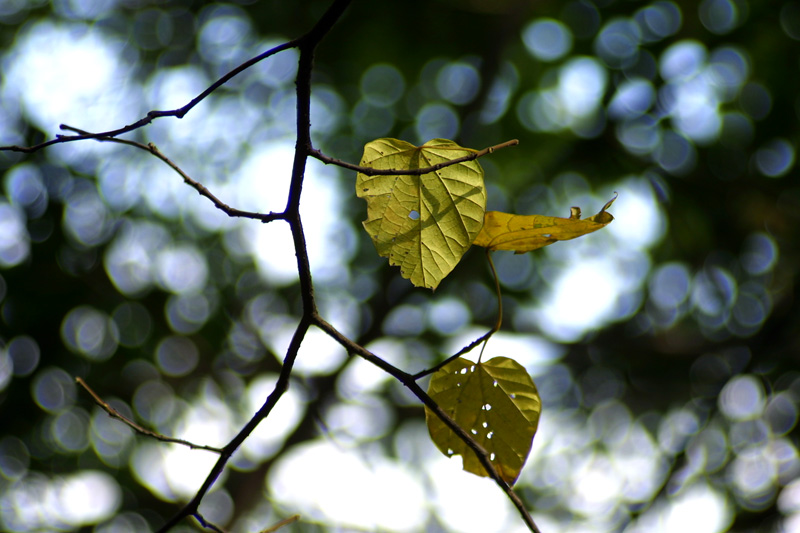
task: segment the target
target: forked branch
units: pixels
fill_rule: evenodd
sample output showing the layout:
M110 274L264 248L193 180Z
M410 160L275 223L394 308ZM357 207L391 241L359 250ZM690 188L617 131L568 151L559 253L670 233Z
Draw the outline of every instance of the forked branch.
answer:
M490 454L465 430L454 421L417 383L415 377L392 365L342 334L333 326L317 315L314 319L314 323L346 349L349 353L357 355L377 366L391 375L405 386L474 452L491 479L503 490L512 502L531 531L535 533L541 533L524 504L519 497L497 471L490 458Z
M78 135L61 135L54 139L30 147L6 146L0 149L30 153L54 144L90 139L127 144L151 153L175 170L185 182L229 216L250 218L265 222L280 219L289 223L293 239L303 306L303 312L285 356L279 377L273 390L260 408L223 449L200 446L175 440L166 440L217 452L220 457L193 498L158 530L165 533L184 519L193 515L205 528L222 532L219 527L206 521L198 511L201 501L219 477L233 454L269 414L289 387L293 366L308 328L313 325L319 327L351 353L363 358L382 369L403 384L473 451L490 476L506 494L518 510L529 529L535 533L539 530L519 497L497 472L486 450L466 431L453 421L416 382L430 371L412 375L388 363L362 346L343 335L319 315L317 311L305 237L299 210L307 158L314 157L328 164L333 164L369 175L425 174L455 164L476 159L499 149L518 144L516 140L508 141L441 164L415 170L378 170L348 163L329 157L313 148L310 135L311 73L315 49L325 35L335 24L352 0L333 0L332 4L314 27L304 36L271 49L243 63L218 80L184 106L170 111L151 111L138 121L118 129L97 133L87 132L71 126L62 125L62 129L74 132ZM297 48L300 53L296 82L297 106L297 142L286 209L281 213L264 214L239 211L222 202L204 186L190 177L153 145L118 139L119 135L141 128L156 118L170 116L181 118L209 95L239 73L264 59L289 48ZM78 377L79 382L110 415L121 420L136 430L163 440L167 439L142 428L113 410ZM463 350L458 355L484 341L499 328L499 320L494 329Z

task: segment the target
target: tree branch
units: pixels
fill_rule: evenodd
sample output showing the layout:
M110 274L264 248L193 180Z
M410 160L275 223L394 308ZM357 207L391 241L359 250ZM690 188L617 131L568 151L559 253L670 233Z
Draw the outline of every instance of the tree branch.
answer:
M515 506L532 533L541 533L522 501L512 488L500 475L494 467L489 454L473 437L453 420L417 383L413 376L395 367L348 338L317 314L314 318L314 323L340 344L349 352L357 355L374 364L394 377L404 385L474 452L488 474L505 493Z
M231 441L221 450L221 455L202 485L193 498L184 507L159 529L157 533L165 533L184 519L197 514L200 502L213 485L226 466L232 455L250 435L255 429L271 412L279 400L288 389L290 377L299 349L311 323L310 319L302 318L297 327L289 346L277 381L274 388L262 406Z
M226 74L185 105L180 108L165 111L151 110L141 119L133 123L120 128L98 133L82 133L78 135L58 135L53 139L31 146L25 147L16 145L0 147L0 151L10 151L28 153L32 153L52 145L88 139L111 138L136 130L149 124L156 118L173 116L182 119L190 110L216 90L238 74L259 62L279 52L296 47L300 40L293 40L275 47L241 64ZM62 124L60 129L75 129Z
M110 142L132 146L148 152L164 162L177 173L181 176L184 182L195 189L200 195L209 199L215 206L230 217L237 217L253 219L266 223L271 221L285 218L284 213L275 213L271 212L267 214L244 211L231 207L221 201L203 185L192 178L187 174L176 164L168 158L152 143L145 144L129 140L103 136L99 137L94 136L89 138L101 142ZM66 125L62 125L63 129L78 132L82 134L95 135L80 129Z
M516 138L472 153L468 155L431 166L414 169L377 169L357 165L327 156L317 149L309 148L308 154L326 164L332 164L370 176L379 175L421 175L436 171L449 166L477 159L500 149L520 144Z
M192 449L199 449L214 452L219 454L224 453L222 449L210 446L197 444L184 440L165 436L159 433L146 429L120 413L93 391L81 377L76 377L74 381L79 385L93 398L94 402L104 410L111 417L121 421L138 433L155 439L163 442L179 444L187 446Z
M328 164L333 164L369 175L422 175L451 165L473 160L502 148L519 144L515 139L441 164L414 170L379 170L350 164L324 155L312 146L310 129L311 71L316 47L345 11L351 0L334 0L329 8L312 29L300 38L278 46L244 63L221 78L183 107L169 111L151 111L142 119L125 127L100 133L92 133L62 124L62 129L77 132L79 135L62 135L52 140L29 147L9 146L0 149L23 152L33 152L53 144L89 139L126 144L148 151L170 166L191 186L229 216L240 216L267 222L281 218L289 223L293 239L303 306L303 312L286 353L277 382L262 406L223 449L214 449L220 456L194 497L158 530L165 533L185 518L193 515L204 527L219 532L223 530L204 519L198 510L201 501L222 473L233 454L269 414L288 388L293 367L301 345L310 326L317 326L351 353L361 357L382 369L404 385L472 450L489 475L508 496L532 532L539 533L538 529L520 498L496 471L488 453L470 434L459 426L416 382L420 375L413 376L385 361L342 334L320 316L317 311L305 236L299 210L307 160L310 155ZM296 83L297 105L297 139L287 204L283 213L258 214L236 210L220 201L205 187L190 177L153 145L118 139L118 135L138 129L161 117L170 116L181 118L202 100L237 74L273 54L295 47L300 51ZM127 423L136 430L154 436L158 435L137 426L111 409L109 413ZM467 351L492 334L494 329L457 354ZM76 378L102 406L108 406L81 381ZM266 531L270 531L293 520L288 519ZM183 442L195 448L209 449ZM170 438L169 442L180 442Z
M280 374L273 391L260 409L225 448L221 456L192 500L160 529L158 533L164 533L188 516L196 514L202 499L222 472L233 453L268 415L288 388L293 366L304 337L317 314L306 243L299 211L299 206L307 156L305 151L310 144L310 113L311 73L313 61L313 51L318 43L336 22L351 0L335 0L313 29L299 40L300 56L296 81L297 95L297 141L285 217L290 226L297 258L298 271L303 303L303 314L288 348Z

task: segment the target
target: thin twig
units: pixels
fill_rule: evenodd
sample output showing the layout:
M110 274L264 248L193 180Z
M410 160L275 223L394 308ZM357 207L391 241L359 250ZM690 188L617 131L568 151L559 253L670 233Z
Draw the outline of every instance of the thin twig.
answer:
M144 428L120 413L93 391L81 377L76 377L75 381L90 394L97 405L101 407L110 417L118 419L140 434L151 437L163 442L179 444L187 446L192 449L197 449L209 451L220 454L224 451L219 448L197 444L184 440L165 436L159 433Z
M205 519L199 512L192 513L192 515L204 528L209 529L217 533L227 533L227 531L223 529L211 522Z
M327 156L317 149L310 148L308 154L326 164L332 164L370 176L379 175L420 175L430 173L452 165L474 160L498 150L506 147L518 145L519 141L514 139L497 145L473 152L465 156L434 165L427 167L412 169L376 169L369 167L360 166Z
M444 360L431 368L423 370L412 376L416 381L428 375L436 372L452 361L469 352L477 346L487 340L495 331L491 330L461 349L460 351Z
M140 128L149 124L157 118L174 116L181 119L193 108L217 89L229 81L233 77L257 63L277 53L297 46L300 40L293 40L270 49L246 61L227 73L215 82L185 105L179 108L165 111L157 110L151 110L140 120L120 128L98 133L85 133L72 136L58 135L53 139L31 146L26 147L17 145L0 147L0 151L11 151L27 153L32 153L51 145L88 139L95 139L103 137L116 137L120 135ZM68 129L65 125L61 125L61 129Z
M285 526L295 522L299 520L300 516L298 513L289 517L278 522L272 526L259 532L260 533L273 533Z
M148 152L164 162L177 173L181 176L184 182L195 189L200 195L207 198L219 209L229 216L253 219L266 223L271 221L285 218L284 213L275 213L271 212L266 214L253 212L243 211L229 206L220 200L206 187L192 178L187 174L176 164L167 157L152 143L145 144L129 140L102 136L104 137L91 137L91 139L101 142L110 142L132 146ZM66 125L62 125L63 129L84 134L94 135L81 129Z

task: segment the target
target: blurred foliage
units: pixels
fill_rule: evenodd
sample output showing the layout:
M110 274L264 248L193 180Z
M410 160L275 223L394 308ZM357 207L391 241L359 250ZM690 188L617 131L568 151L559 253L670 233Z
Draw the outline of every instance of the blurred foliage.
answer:
M311 121L315 145L333 157L356 163L366 142L385 135L418 144L439 136L479 149L518 137L520 145L483 158L490 209L567 216L570 205L599 206L618 190L614 224L590 236L525 255L495 253L507 320L486 351L516 359L533 375L543 403L539 432L517 487L543 531L790 531L800 528L800 462L798 458L800 193L796 167L800 105L800 3L794 0L614 1L438 1L430 2L355 2L323 43L316 57ZM107 417L72 381L80 375L110 404L156 431L210 445L225 443L270 392L301 306L285 227L228 220L153 157L124 147L82 142L51 147L31 155L0 150L0 530L142 531L159 526L201 483L213 457L147 440ZM290 394L239 453L202 508L206 517L235 531L255 531L300 512L302 530L513 531L520 522L495 488L470 479L438 454L426 435L423 410L389 377L348 356L323 335L310 334L300 354ZM54 136L60 123L96 131L128 124L152 109L178 108L238 63L310 29L329 2L155 2L126 0L0 1L0 145L30 145ZM414 288L383 260L359 225L367 210L353 193L353 174L311 163L302 202L316 288L323 316L376 353L412 373L430 367L488 329L496 315L490 276L480 253L469 253L434 294ZM131 136L159 148L229 205L264 212L283 209L294 140L294 53L290 50L243 73L181 120L162 119Z

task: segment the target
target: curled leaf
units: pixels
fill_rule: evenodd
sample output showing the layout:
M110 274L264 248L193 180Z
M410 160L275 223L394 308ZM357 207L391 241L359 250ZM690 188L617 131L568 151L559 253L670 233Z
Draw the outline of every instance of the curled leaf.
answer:
M616 194L597 214L585 219L580 219L580 208L572 207L570 218L564 218L540 215L517 215L494 211L485 212L484 225L473 244L493 250L511 250L517 253L525 253L548 245L558 241L573 239L601 229L613 221L614 217L606 211L616 199Z

